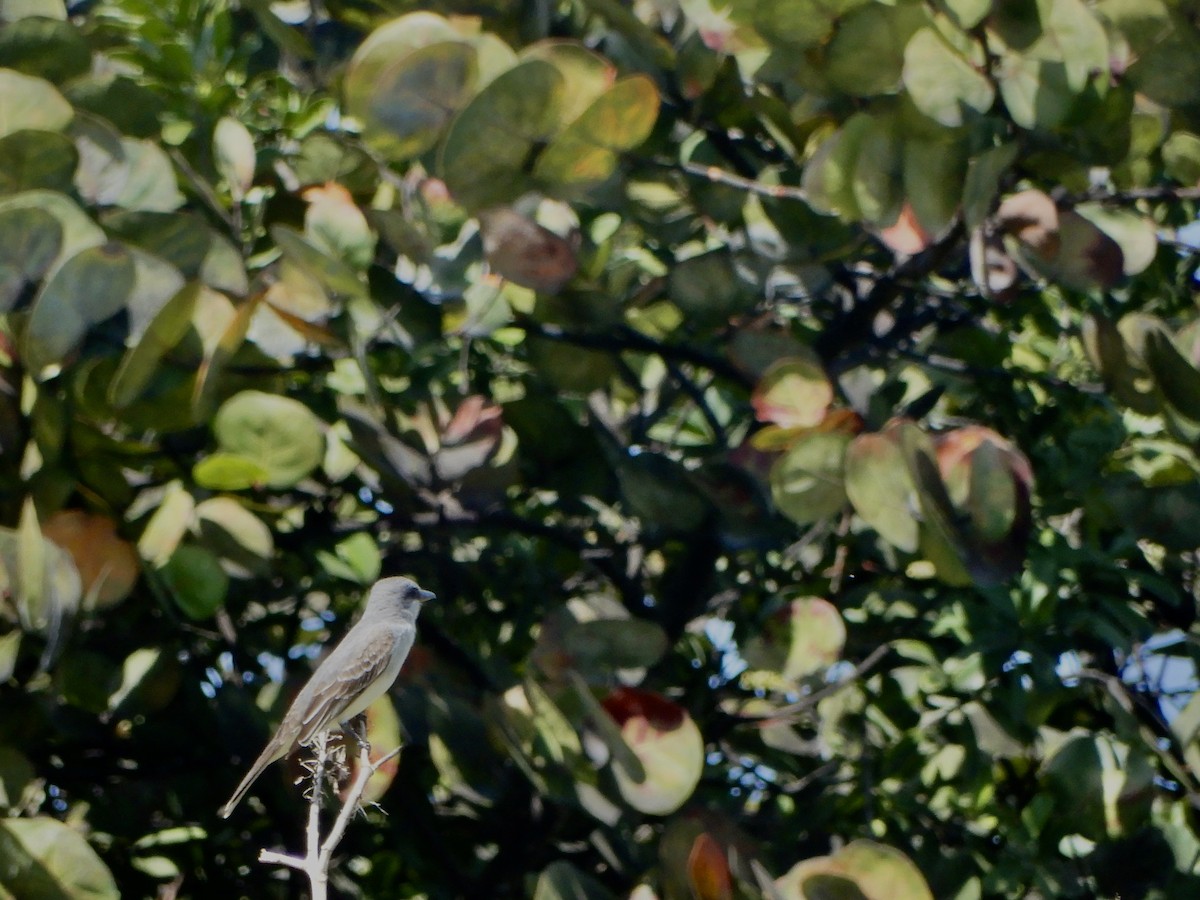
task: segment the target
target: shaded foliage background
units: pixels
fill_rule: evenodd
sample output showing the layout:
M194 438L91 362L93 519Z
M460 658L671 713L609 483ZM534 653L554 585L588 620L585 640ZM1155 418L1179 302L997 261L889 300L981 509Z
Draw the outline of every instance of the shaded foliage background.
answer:
M753 0L305 3L0 0L0 818L0 897L290 896L302 887L254 862L259 848L299 843L298 767L277 765L229 823L214 812L325 645L342 633L378 574L408 573L439 594L397 688L370 711L374 747L407 746L368 791L381 804L347 834L335 885L350 896L670 897L1182 897L1197 886L1196 546L1200 546L1200 339L1195 305L1200 138L1200 24L1183 0Z

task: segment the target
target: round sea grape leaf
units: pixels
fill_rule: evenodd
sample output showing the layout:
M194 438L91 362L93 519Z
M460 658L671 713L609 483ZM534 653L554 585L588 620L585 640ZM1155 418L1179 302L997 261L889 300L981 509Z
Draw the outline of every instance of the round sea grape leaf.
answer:
M657 662L667 650L667 636L656 623L634 618L601 618L583 622L574 621L566 625L561 636L562 649L570 659L570 664L581 672L589 676L602 672L611 678L616 670L646 668Z
M1146 821L1154 794L1155 766L1144 752L1104 733L1086 733L1074 732L1062 743L1042 768L1041 775L1048 791L1055 799L1054 807L1056 824L1067 833L1079 833L1094 841L1117 838L1137 828Z
M193 527L202 542L220 558L222 566L231 577L246 578L267 572L274 553L273 535L266 523L237 500L226 496L217 496L199 503L194 510Z
M72 107L49 81L8 69L0 68L0 138L22 130L60 131L68 125L74 114Z
M107 239L104 232L73 200L61 193L44 190L32 190L6 197L0 197L0 215L10 212L33 209L50 214L57 220L61 228L61 245L57 256L46 270L51 271L64 261L82 250L104 244Z
M455 40L440 42L414 50L382 73L361 113L368 142L391 159L400 160L412 158L434 147L451 120L469 101L478 81L477 50L469 43Z
M66 8L64 0L0 0L0 24L8 24L30 17L63 20L67 18Z
M596 880L565 861L559 860L552 863L539 875L533 895L533 900L609 900L612 895Z
M641 763L643 779L637 781L618 764L612 767L621 795L630 806L649 815L668 815L678 809L692 794L699 781L704 765L704 742L699 730L685 708L655 693L629 688L621 688L608 696L601 704L620 727L623 739Z
M650 452L622 457L617 466L617 476L623 498L630 513L654 525L674 531L687 532L699 527L708 511L706 500L689 478L686 470L678 463L663 455Z
M706 323L723 321L746 303L746 291L735 267L733 256L727 249L722 248L693 256L676 263L669 274L669 293L672 300L690 320Z
M995 93L991 83L959 53L932 27L924 27L916 32L905 46L903 76L904 84L915 106L924 114L947 127L957 127L963 124L968 111L978 114L986 112L994 103Z
M828 601L818 597L805 597L790 601L769 620L761 633L754 636L746 643L745 658L751 667L780 673L784 679L794 682L826 669L838 660L845 643L846 633L845 625L836 607Z
M65 21L39 16L24 18L0 28L0 67L13 70L60 84L88 72L92 54L80 28Z
M517 284L541 292L553 294L561 290L574 275L579 266L575 248L571 242L527 217L508 207L496 207L479 214L480 228L485 256L491 271Z
M140 564L135 547L116 534L116 522L105 516L75 509L58 511L50 515L43 525L43 534L71 555L81 578L85 607L101 609L111 607L129 595L140 573Z
M27 368L38 378L58 373L67 357L78 345L92 326L109 318L126 307L135 285L136 269L132 253L120 244L111 242L103 246L84 249L60 266L44 285L35 299L24 337L24 360Z
M1075 93L1070 87L1067 67L1062 61L1041 59L1015 52L1010 52L1001 56L996 74L1001 96L1012 119L1020 127L1031 130L1050 130L1061 124L1070 111L1075 99Z
M343 96L348 114L361 118L368 107L385 71L417 49L439 42L452 40L460 36L452 24L443 17L429 12L419 11L392 20L375 29L358 47L347 66L343 82Z
M27 285L36 281L44 275L60 252L63 237L62 228L57 219L49 212L34 208L0 209L0 313L7 312L16 302Z
M830 856L818 857L800 862L774 883L781 900L811 900L818 897L833 900L933 900L933 895L919 870L905 854L893 848L868 840L855 840Z
M537 59L549 62L557 68L565 80L565 88L562 110L562 119L566 122L574 121L615 82L617 73L615 65L607 59L577 42L557 39L545 39L522 49L520 60Z
M616 169L619 153L636 148L648 137L657 118L659 99L654 83L646 76L636 75L622 79L593 102L585 111L554 138L540 155L534 169L535 178L550 188L574 189L601 182Z
M853 185L853 178L864 138L873 126L872 117L866 113L857 113L848 119L840 130L821 143L804 168L801 183L810 204L819 212L834 214L846 222L858 220L861 216Z
M21 130L0 137L0 194L34 190L68 191L72 188L74 174L78 163L78 155L72 141L62 133L34 130Z
M920 228L929 235L940 235L951 225L959 211L961 199L960 193L967 167L966 146L958 140L908 138L903 142L903 168L902 177L904 193Z
M815 354L787 357L776 362L766 371L754 389L751 400L757 419L787 428L816 426L824 419L833 400L833 386Z
M74 184L80 195L91 204L108 207L113 204L123 190L130 176L130 167L120 133L108 122L96 116L85 113L77 113L67 132L73 140L79 159L78 168L74 174Z
M780 512L797 524L804 525L813 523L838 513L847 502L843 478L845 454L852 436L839 432L815 432L804 436L771 467L770 480L773 500Z
M346 297L358 296L364 293L365 289L356 272L344 262L320 250L294 229L284 225L273 225L270 229L271 236L287 260L295 264L308 275L334 292Z
M119 76L107 69L103 72L98 72L74 79L65 89L66 95L77 109L104 118L123 134L132 137L153 138L161 133L161 117L167 102L157 94L129 77Z
M0 888L12 897L47 898L86 898L90 900L119 900L120 894L112 874L79 832L48 816L0 819L0 857L6 861L0 872Z
M172 211L183 205L185 199L178 187L174 166L164 150L155 141L124 138L122 144L129 167L130 174L120 193L113 201L114 205L126 209L165 212Z
M179 545L158 572L179 609L188 617L198 621L210 618L223 604L228 591L229 577L223 569L218 559L211 551L199 546L184 543Z
M854 10L841 19L826 51L825 73L833 86L851 95L868 96L890 92L900 81L905 61L905 49L913 34L929 21L923 6L912 4L886 5L870 4Z
M847 448L845 462L845 488L847 496L856 513L888 542L904 552L917 551L919 533L919 503L916 497L916 487L911 477L903 449L888 429L880 433L860 434L853 439Z
M1200 136L1186 131L1176 131L1169 136L1162 146L1162 155L1167 174L1172 178L1186 185L1200 185Z
M1132 276L1141 273L1154 261L1158 248L1157 229L1154 221L1131 210L1114 208L1098 203L1081 203L1074 210L1110 237L1120 247L1124 276Z
M447 134L439 156L439 166L447 187L458 202L471 209L487 208L512 200L526 192L528 180L522 171L535 147L550 138L562 128L561 113L564 91L564 78L555 66L543 60L533 59L518 64L494 79L456 117Z
M377 238L362 211L345 188L332 182L319 187L308 188L302 195L309 204L305 214L305 238L315 246L357 270L366 269L374 259Z
M252 390L242 392L227 400L218 411L213 423L213 430L222 451L241 456L258 464L267 473L266 486L274 488L291 487L321 464L324 452L324 438L320 420L302 403L287 397Z

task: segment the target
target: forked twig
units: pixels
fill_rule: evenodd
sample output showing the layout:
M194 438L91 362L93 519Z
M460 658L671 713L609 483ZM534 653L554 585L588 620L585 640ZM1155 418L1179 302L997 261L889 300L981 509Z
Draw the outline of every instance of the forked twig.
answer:
M335 771L345 766L344 758L338 759L345 747L331 743L329 731L318 735L313 742L314 758L306 764L312 773L311 788L308 793L309 803L305 854L300 856L264 849L260 851L259 862L284 866L302 871L309 879L311 900L327 900L329 871L333 854L360 803L368 781L377 770L401 752L402 747L397 747L373 763L370 758L370 747L365 740L359 738L359 765L357 774L329 832L322 842L320 831L320 808L325 781L331 767Z

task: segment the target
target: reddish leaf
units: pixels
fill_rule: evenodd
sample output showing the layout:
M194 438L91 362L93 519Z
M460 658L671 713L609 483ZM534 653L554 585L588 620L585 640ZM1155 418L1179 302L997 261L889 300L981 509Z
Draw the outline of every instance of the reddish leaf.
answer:
M732 900L733 894L732 880L727 858L723 849L706 831L696 837L689 855L687 864L689 881L695 900Z

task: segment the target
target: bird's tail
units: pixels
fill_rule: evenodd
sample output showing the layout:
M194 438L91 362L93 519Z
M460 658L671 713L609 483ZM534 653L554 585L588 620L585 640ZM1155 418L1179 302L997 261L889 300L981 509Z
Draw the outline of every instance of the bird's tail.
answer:
M228 818L233 810L242 799L259 776L267 767L283 755L275 741L271 741L257 759L240 783L227 803L219 809L220 818Z

